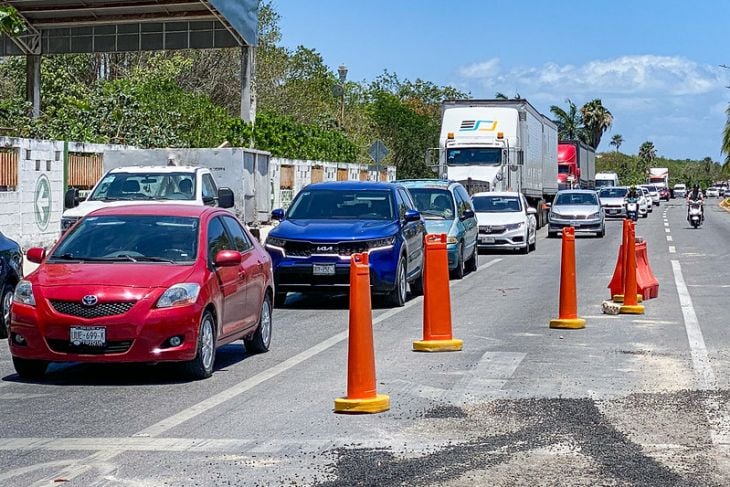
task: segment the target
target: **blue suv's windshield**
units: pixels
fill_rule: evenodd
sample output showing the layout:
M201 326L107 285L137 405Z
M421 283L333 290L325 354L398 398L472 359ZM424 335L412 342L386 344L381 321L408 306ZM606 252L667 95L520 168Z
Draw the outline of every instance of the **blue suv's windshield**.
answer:
M454 215L453 195L447 189L431 188L418 188L408 187L409 191L415 203L417 208L426 218L433 217L448 219L453 219Z
M348 219L371 220L394 220L393 204L390 190L347 190L311 189L301 191L287 212L287 218L292 220L301 219Z

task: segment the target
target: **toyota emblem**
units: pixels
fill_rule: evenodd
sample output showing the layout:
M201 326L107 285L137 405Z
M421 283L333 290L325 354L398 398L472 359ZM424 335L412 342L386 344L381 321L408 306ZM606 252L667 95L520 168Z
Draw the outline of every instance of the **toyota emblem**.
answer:
M83 297L81 301L84 306L86 306L90 307L95 305L98 303L98 299L96 295L87 295Z

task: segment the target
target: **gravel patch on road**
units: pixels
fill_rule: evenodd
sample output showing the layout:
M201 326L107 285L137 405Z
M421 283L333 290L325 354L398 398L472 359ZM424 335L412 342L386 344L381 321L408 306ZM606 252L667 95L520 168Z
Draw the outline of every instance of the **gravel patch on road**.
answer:
M472 485L581 486L585 485L698 486L726 485L726 477L718 466L724 454L713 447L704 410L707 393L691 391L669 393L635 394L617 400L569 399L560 398L542 399L500 400L466 407L438 406L425 413L421 421L407 433L423 437L450 437L440 449L409 457L387 449L335 449L336 461L331 466L332 480L317 485L333 487L360 485L374 486L433 485L454 487ZM714 397L727 406L728 394L724 392Z

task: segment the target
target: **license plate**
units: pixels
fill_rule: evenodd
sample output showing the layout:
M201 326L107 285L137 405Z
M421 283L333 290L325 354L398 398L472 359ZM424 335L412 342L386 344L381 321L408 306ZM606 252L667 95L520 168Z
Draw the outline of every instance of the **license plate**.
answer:
M70 327L70 343L75 346L79 346L83 345L90 346L103 347L106 343L106 331L104 327Z
M335 274L335 264L313 264L313 275L325 275L327 276Z
M616 214L620 211L618 210L608 210L607 213L610 214Z
M493 243L495 242L495 238L493 237L486 237L480 236L479 238L479 242L482 243Z

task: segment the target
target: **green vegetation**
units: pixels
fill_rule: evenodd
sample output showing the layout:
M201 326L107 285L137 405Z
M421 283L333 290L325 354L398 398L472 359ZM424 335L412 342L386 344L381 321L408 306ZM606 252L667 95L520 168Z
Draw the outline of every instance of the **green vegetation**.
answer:
M397 165L401 177L416 177L432 174L425 164L426 150L437 146L441 101L447 98L466 98L465 93L422 80L400 80L396 74L386 72L371 82L341 82L316 51L302 46L290 51L280 45L279 17L269 2L262 2L260 13L259 45L256 51L256 76L257 120L254 128L240 120L240 50L234 49L156 53L127 53L44 57L42 65L42 103L40 119L31 119L29 105L24 101L25 63L23 58L0 58L0 126L5 134L29 137L130 144L141 147L215 147L226 141L234 145L267 150L280 157L350 162L370 162L366 149L377 139L383 139L390 152L384 163ZM21 27L9 10L4 7L0 11L0 30L13 34Z
M599 146L603 135L611 126L613 122L613 117L610 111L603 106L601 99L594 99L588 102L579 109L571 100L567 98L568 107L567 111L556 105L550 106L550 111L555 117L555 122L558 127L558 135L560 140L580 140L587 144L595 149ZM620 146L622 140L617 144ZM613 141L610 145L615 145Z
M726 178L723 174L723 168L719 163L712 161L711 157L706 157L702 160L680 160L668 159L657 155L653 142L647 141L640 146L638 155L621 154L618 150L599 154L596 163L596 172L614 171L618 174L621 184L641 184L647 181L650 167L665 167L669 169L670 186L679 183L690 185L697 183L703 188L710 186L715 182Z
M12 6L2 5L0 8L0 33L12 36L18 35L24 32L25 28L23 20L19 15L16 9Z

